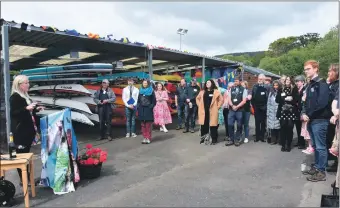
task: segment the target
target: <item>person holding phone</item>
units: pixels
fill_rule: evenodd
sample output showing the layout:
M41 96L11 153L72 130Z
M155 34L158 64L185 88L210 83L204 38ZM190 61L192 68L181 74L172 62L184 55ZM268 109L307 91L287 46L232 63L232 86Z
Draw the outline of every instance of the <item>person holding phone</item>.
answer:
M37 102L33 102L28 94L29 86L29 81L27 76L23 75L19 75L14 78L12 85L12 90L10 98L10 107L11 127L11 131L13 135L14 143L16 147L16 153L29 153L33 142L37 133L37 129L35 121L36 112L43 110L45 109L42 105L37 106ZM22 186L22 178L21 169L18 169L18 173L21 181Z

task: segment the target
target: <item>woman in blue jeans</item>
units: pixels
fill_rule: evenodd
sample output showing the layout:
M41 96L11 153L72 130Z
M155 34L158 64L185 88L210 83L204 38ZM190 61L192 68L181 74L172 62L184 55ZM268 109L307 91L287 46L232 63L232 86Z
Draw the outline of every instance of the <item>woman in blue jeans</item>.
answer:
M250 110L251 106L250 105L250 101L247 96L247 100L245 105L244 106L243 117L243 121L244 137L244 143L248 143L249 131L249 121L251 113ZM246 81L244 81L241 83L244 88L248 91L248 96L252 94L251 93L248 87L248 82Z

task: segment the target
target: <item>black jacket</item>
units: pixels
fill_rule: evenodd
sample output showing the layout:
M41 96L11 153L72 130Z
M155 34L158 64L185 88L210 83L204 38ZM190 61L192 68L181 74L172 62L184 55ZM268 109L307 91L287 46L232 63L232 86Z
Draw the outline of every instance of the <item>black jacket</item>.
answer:
M138 120L145 121L153 122L154 120L154 118L153 109L156 104L156 101L155 94L153 91L152 94L148 96L145 96L139 93L137 105L138 116ZM145 105L146 104L148 105Z
M14 142L16 145L31 146L32 143L36 134L32 118L30 111L26 110L27 104L26 100L17 93L14 93L10 98L10 107L11 127L11 131L13 134ZM36 112L34 109L33 113L34 117ZM38 121L37 118L36 121Z
M299 118L298 107L299 97L299 93L297 88L295 87L293 87L290 94L286 94L285 96L282 96L282 94L286 88L280 89L279 89L277 94L276 97L275 101L279 104L278 107L277 114L277 118L280 118L281 116L282 109L284 104L290 104L292 107L292 111L295 116ZM292 96L293 99L291 101L287 101L284 99L288 96ZM289 89L291 89L290 87Z
M197 86L191 86L187 87L187 99L190 99L190 101L193 105L197 105L196 102L196 98L198 95L200 91L200 87L196 85Z
M306 89L306 100L305 105L301 114L306 114L309 118L310 120L315 119L329 119L332 115L330 103L330 93L329 86L324 79L322 79L318 77L317 77L310 81L310 83Z

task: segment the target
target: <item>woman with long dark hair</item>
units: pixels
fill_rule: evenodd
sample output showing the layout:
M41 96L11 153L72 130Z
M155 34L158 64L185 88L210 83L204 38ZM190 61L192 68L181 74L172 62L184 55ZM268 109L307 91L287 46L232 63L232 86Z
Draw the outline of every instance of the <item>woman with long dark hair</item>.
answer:
M277 114L277 118L280 120L281 134L280 133L282 149L281 147L281 152L291 152L291 144L293 137L293 131L295 120L299 119L298 110L297 108L299 99L299 95L297 87L293 84L293 79L289 77L286 77L283 88L278 91L276 98L276 102L279 104Z
M277 144L279 136L280 128L280 120L277 118L278 104L276 101L276 97L278 93L280 90L280 81L278 80L274 80L268 97L267 108L267 129L269 136L268 144L269 142L273 145Z
M207 135L210 131L210 135L212 139L212 145L215 145L217 143L217 139L218 135L217 136L218 116L218 112L223 103L223 97L222 97L213 80L208 80L205 84L204 89L199 94L196 98L196 102L198 106L198 117L199 123L201 126L201 136ZM205 142L201 140L201 142L199 143L201 143Z
M153 89L149 80L143 80L142 85L139 91L138 102L137 101L138 118L141 122L141 129L143 137L142 144L150 144L151 140L152 124L154 120L154 118L153 109L156 103L155 93L154 93Z

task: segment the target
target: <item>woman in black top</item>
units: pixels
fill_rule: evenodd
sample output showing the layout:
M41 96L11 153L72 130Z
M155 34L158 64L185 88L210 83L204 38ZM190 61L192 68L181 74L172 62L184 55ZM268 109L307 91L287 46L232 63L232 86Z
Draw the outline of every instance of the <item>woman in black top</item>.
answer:
M204 88L205 89L200 92L196 98L196 102L198 106L198 119L199 123L201 126L201 134L202 138L200 143L204 143L203 136L210 134L212 141L211 145L215 145L217 142L218 136L217 132L218 120L218 112L223 103L223 97L222 97L213 80L208 80L205 84Z
M10 102L11 131L13 135L14 143L16 147L16 153L29 153L33 141L35 137L37 132L36 125L35 120L36 122L35 116L37 111L43 110L42 106L37 107L37 103L34 102L33 103L28 94L29 86L29 82L27 76L23 75L17 75L13 81ZM21 170L18 168L18 173L22 181Z
M290 152L291 148L291 144L293 137L293 130L295 121L299 118L298 111L298 107L299 95L297 87L294 85L293 81L290 77L286 77L283 88L278 91L276 98L276 102L279 104L277 113L277 117L280 121L281 131L280 130L281 144L282 145L281 152Z
M142 82L142 86L139 91L138 101L137 104L138 118L141 122L141 129L143 136L142 144L150 144L151 140L152 124L154 120L154 118L153 109L156 104L156 100L154 91L149 80L145 80Z

